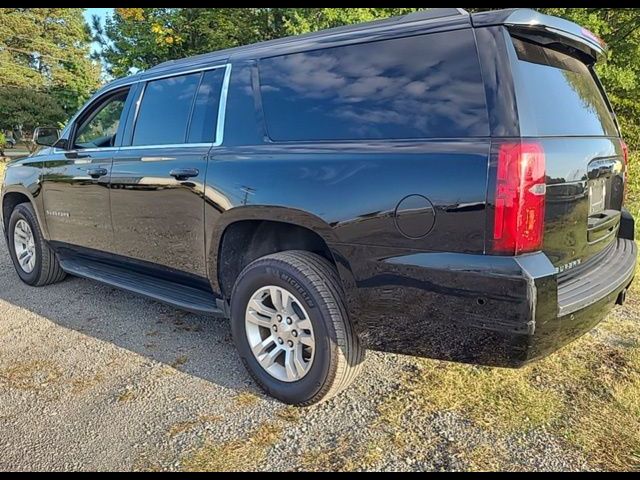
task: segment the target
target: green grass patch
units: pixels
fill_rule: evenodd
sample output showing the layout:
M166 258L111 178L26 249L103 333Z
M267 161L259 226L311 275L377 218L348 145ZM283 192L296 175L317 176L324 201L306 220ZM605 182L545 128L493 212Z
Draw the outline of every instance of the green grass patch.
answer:
M247 438L225 442L209 442L189 454L181 463L184 471L231 472L249 472L257 469L265 462L267 450L277 442L281 435L281 426L271 423L265 423L249 434Z

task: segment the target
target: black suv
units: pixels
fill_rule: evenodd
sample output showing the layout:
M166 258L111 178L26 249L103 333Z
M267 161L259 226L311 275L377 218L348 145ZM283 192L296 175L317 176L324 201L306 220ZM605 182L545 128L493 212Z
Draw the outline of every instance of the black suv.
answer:
M601 40L576 24L529 10L506 10L471 15L459 9L436 9L368 24L351 26L168 62L100 89L54 142L46 128L39 142L49 147L8 167L2 193L3 226L16 270L26 284L40 286L63 280L66 273L90 278L195 312L230 315L235 343L248 370L268 393L287 403L306 405L331 397L351 383L362 365L364 348L494 366L517 367L553 351L592 328L616 302L621 303L636 271L633 217L623 208L627 155L614 114L592 67L605 51Z

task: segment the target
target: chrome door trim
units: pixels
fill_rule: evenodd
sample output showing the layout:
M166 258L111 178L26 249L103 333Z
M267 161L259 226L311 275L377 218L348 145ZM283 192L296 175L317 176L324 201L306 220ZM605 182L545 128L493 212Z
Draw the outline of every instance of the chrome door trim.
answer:
M133 121L135 126L137 120L140 106L146 90L147 83L155 80L174 77L196 73L209 71L221 68L226 68L221 91L215 137L214 143L192 143L157 145L111 147L65 150L56 148L52 149L54 154L65 153L102 152L128 150L168 148L193 147L217 147L222 145L224 140L224 135L227 103L232 66L231 62L226 64L213 66L156 76L143 79L137 79L129 83L120 84L102 93L99 98L121 88L144 82L144 86L140 93L139 97L136 101L136 110ZM91 102L87 107L82 109L74 118L74 120L93 104L95 102Z

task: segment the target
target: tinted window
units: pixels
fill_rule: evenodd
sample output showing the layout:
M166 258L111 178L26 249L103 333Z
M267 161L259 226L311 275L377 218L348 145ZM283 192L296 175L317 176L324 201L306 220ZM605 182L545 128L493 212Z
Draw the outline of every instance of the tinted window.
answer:
M167 78L149 82L146 86L135 126L132 145L145 145L178 144L185 143L188 122L195 94L200 80L201 73Z
M128 90L115 95L104 102L85 119L80 125L76 134L75 143L75 148L83 148L110 147L115 145L116 137L125 103L128 95Z
M188 136L188 143L211 143L215 141L215 137L220 100L221 91L225 72L225 68L219 68L204 73L196 98Z
M579 60L566 54L525 41L517 39L513 39L518 58L517 66L516 89L521 120L521 133L525 136L617 136L615 124L592 69Z
M484 136L489 134L484 90L472 32L468 30L455 31L347 46L264 59L260 63L261 91L269 135L273 140L319 140L441 138Z

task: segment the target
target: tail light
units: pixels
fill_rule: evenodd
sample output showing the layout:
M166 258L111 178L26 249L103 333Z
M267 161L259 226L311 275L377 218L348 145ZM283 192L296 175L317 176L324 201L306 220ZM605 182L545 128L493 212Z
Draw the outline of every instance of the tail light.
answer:
M544 225L546 187L545 156L541 145L537 143L518 142L502 144L498 153L498 157L493 236L493 249L495 253L514 255L526 252L536 251L542 248Z

